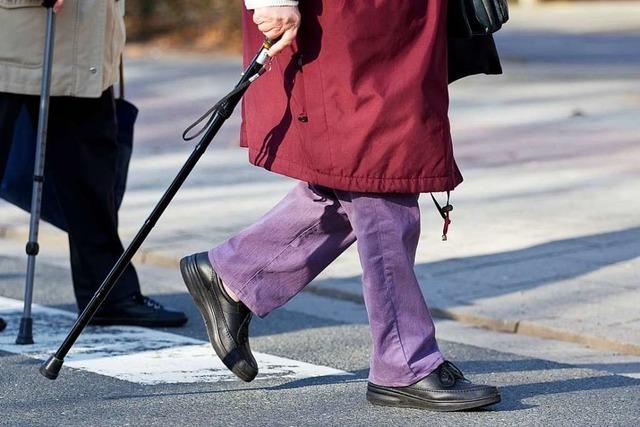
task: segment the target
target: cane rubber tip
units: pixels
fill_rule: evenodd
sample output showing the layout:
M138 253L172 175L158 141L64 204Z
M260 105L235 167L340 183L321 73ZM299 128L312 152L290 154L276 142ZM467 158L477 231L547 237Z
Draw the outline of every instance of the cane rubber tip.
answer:
M63 365L64 361L52 355L44 364L42 364L39 370L42 375L47 378L51 380L55 380L58 376L61 369Z
M34 344L32 331L33 321L31 317L27 318L23 317L20 322L18 335L16 339L16 344L21 345L29 345Z
M19 335L16 339L15 343L18 345L30 345L34 344L34 341L32 336L26 335Z

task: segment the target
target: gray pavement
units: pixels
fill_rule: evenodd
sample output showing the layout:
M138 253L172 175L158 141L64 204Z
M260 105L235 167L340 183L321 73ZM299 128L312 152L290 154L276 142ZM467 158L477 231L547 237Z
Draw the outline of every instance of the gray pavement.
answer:
M637 426L637 410L640 406L640 380L626 375L640 370L640 360L585 350L568 343L545 341L542 352L540 343L514 335L484 331L447 321L437 322L442 350L474 380L496 384L502 389L503 402L489 410L449 414L371 407L364 398L370 343L365 311L360 305L302 293L288 306L252 324L252 348L256 351L347 371L353 375L316 377L294 380L262 376L249 384L233 381L146 385L66 367L54 383L37 374L38 362L26 357L5 352L0 344L0 394L2 426L89 425L289 425L451 425L488 426L511 425L534 426L555 425L559 426L590 425ZM171 334L205 340L206 333L174 269L144 266L139 270L149 292L163 302L188 311L192 320L185 329L167 330ZM45 255L39 265L39 290L35 303L72 310L68 270ZM24 259L8 255L14 249L5 244L0 249L0 295L18 298ZM46 340L47 328L35 328L35 340Z
M353 379L312 378L296 381L265 379L249 386L226 382L144 386L85 371L68 370L58 383L38 379L33 359L0 352L0 425L46 425L56 415L61 424L141 425L177 422L198 425L390 424L485 425L637 425L640 408L640 315L637 308L640 301L640 121L640 6L631 2L610 2L599 4L555 5L538 9L514 9L512 23L499 33L498 44L505 60L505 76L471 78L451 86L452 114L456 154L466 180L454 193L454 221L447 244L439 241L441 223L428 198L423 198L423 232L417 256L417 272L433 313L462 323L440 320L437 328L447 354L475 379L491 381L503 388L504 402L491 411L450 415L373 409L363 399L369 343L361 299L360 270L354 247L342 256L290 305L254 326L255 348L266 353L356 373ZM204 341L206 337L176 272L177 260L185 254L209 248L260 217L293 186L294 182L247 165L246 152L236 147L240 119L234 115L149 238L137 259L145 292L188 311L193 319L186 329L172 332ZM234 84L240 66L237 58L200 58L163 53L127 60L129 97L141 108L128 190L121 213L121 228L126 240L134 234L193 147L180 141L181 130ZM43 249L36 289L36 302L73 311L65 236L47 225L42 232ZM8 204L0 203L0 297L21 299L23 282L22 254L29 218ZM464 325L480 325L501 334Z

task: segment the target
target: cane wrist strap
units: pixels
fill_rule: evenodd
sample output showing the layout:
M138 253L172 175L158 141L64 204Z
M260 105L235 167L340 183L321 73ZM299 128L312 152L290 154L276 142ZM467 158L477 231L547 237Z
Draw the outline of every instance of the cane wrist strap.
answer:
M450 191L447 191L447 201L444 207L441 206L435 197L433 193L430 193L433 201L439 213L444 221L442 237L442 240L445 241L447 240L447 236L450 224L451 224L450 214L454 207L450 203Z

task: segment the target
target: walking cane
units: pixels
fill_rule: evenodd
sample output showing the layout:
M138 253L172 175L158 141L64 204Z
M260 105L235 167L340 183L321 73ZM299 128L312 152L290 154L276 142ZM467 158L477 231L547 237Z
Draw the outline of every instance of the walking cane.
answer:
M59 348L40 368L40 373L47 378L53 380L57 378L66 356L83 330L103 303L131 261L133 257L155 225L222 126L230 116L246 91L252 83L266 71L265 64L268 58L267 52L274 43L267 39L261 47L257 55L246 69L236 87L185 131L182 138L190 140L205 133L169 187L164 194L130 244L118 260L77 320ZM189 132L208 117L212 115L201 131L192 136L188 136Z
M29 239L25 249L28 257L25 290L23 315L20 322L18 335L16 339L16 344L33 344L31 310L34 282L36 257L39 252L38 238L44 174L50 91L55 29L55 15L52 9L57 0L44 0L41 5L46 8L46 37L44 51L43 67L40 98L38 126L32 194Z

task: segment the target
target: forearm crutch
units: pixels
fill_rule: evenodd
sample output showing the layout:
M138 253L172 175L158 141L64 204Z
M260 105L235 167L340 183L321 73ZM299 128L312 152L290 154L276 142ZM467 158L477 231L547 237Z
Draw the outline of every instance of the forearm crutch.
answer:
M194 150L175 178L132 241L116 263L76 321L60 347L40 368L40 373L45 377L53 380L57 378L66 356L83 330L104 302L142 244L155 225L222 126L230 116L246 91L255 80L266 71L265 64L268 58L267 52L272 47L272 42L267 40L262 45L257 55L246 69L239 82L232 91L213 107L193 125L189 127L183 136L187 140L192 139L204 133ZM211 116L202 131L191 137L186 136L197 124L205 120L210 114Z
M16 339L16 344L33 344L31 308L32 304L35 273L36 258L39 252L38 239L44 176L47 135L51 78L55 32L55 14L52 9L57 0L44 0L41 5L46 8L46 36L44 49L43 68L41 86L35 160L32 192L30 226L28 242L26 245L27 265L23 314L20 322L18 335Z

